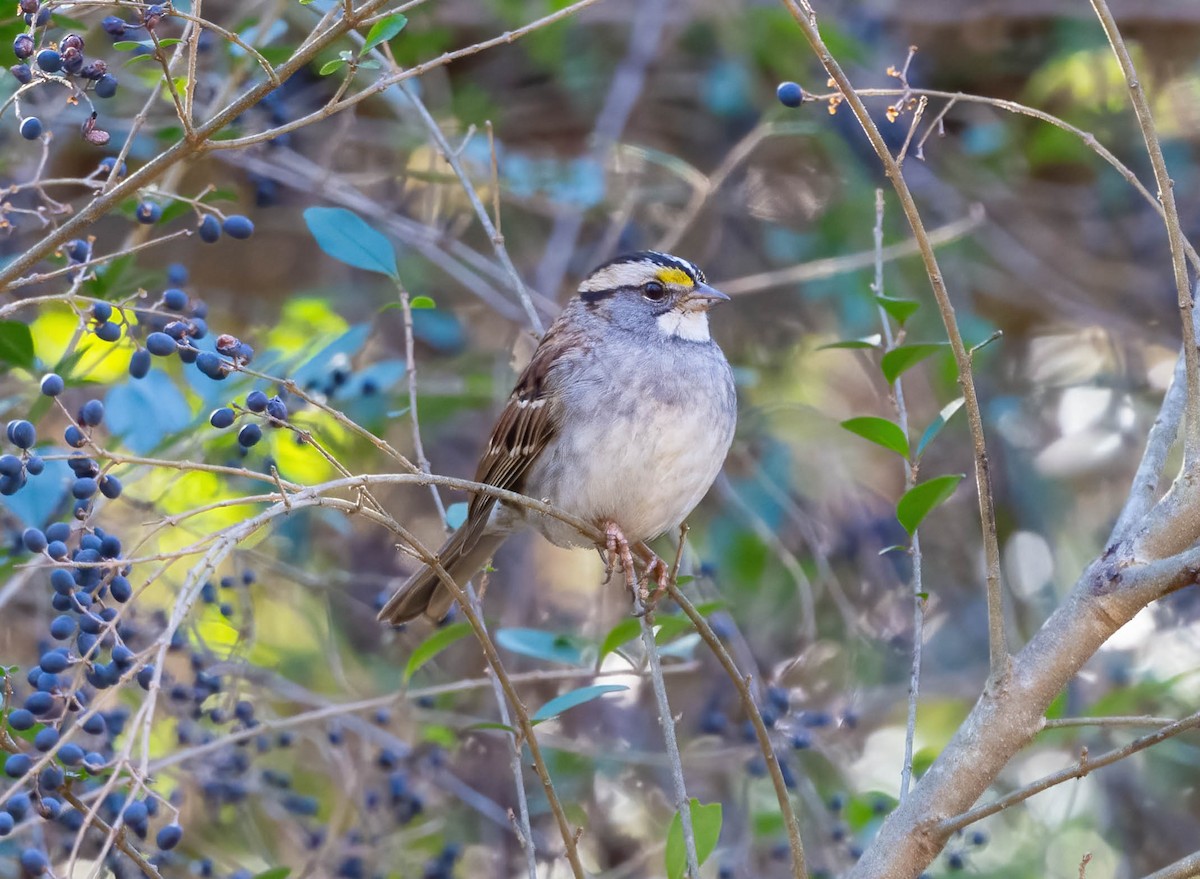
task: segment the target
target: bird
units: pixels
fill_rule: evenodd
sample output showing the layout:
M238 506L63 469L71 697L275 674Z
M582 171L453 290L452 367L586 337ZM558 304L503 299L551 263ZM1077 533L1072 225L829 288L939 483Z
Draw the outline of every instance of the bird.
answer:
M678 528L714 483L729 450L736 425L737 400L732 368L709 332L709 310L730 298L708 284L703 271L686 259L652 250L618 256L590 272L541 340L498 417L476 471L474 481L542 500L634 545ZM465 520L436 553L441 566L460 587L483 568L509 535L530 526L555 545L566 547L593 546L592 540L561 520L477 491L470 499ZM378 621L395 626L422 616L441 622L453 607L454 597L433 568L425 564L399 588L379 611Z

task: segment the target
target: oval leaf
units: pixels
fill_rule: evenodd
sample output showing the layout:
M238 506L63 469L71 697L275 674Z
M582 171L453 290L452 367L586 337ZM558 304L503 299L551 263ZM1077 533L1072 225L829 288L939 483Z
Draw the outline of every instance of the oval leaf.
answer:
M876 417L858 417L841 422L841 426L852 433L897 453L903 457L907 458L909 453L909 444L906 436L899 426L888 420Z
M913 300L883 296L876 296L875 300L900 326L904 326L907 321L920 307L920 303Z
M499 630L496 634L495 640L501 646L510 651L531 657L583 667L588 664L581 648L576 640L562 634L529 628L509 628Z
M819 346L816 350L839 349L874 349L879 347L882 343L882 337L879 333L873 335L853 340L843 340Z
M608 693L628 690L628 686L622 685L609 684L588 686L569 691L547 702L532 716L531 720L535 722L541 722L555 717L572 708L598 698Z
M893 383L900 375L919 362L944 349L948 343L921 343L917 344L900 346L885 353L881 359L881 368L888 383Z
M963 404L964 399L960 396L943 407L938 416L927 428L923 434L916 450L916 457L919 459L928 445L941 431L949 420Z
M627 617L614 626L605 637L601 645L598 660L602 661L607 655L626 643L637 637L640 631L640 619Z
M369 30L360 54L364 55L381 43L391 40L403 30L407 23L407 18L403 15L397 13L386 17L375 23Z
M368 224L354 212L340 208L313 207L304 210L304 219L310 231L323 251L333 258L352 266L386 275L393 278L398 278L394 248L388 238Z
M0 324L0 361L8 365L28 368L32 368L34 360L34 346L31 331L27 325L19 321L2 320Z
M415 672L449 646L463 637L471 630L469 623L461 621L446 626L437 630L414 650L407 663L403 673L403 679L406 684Z
M958 474L937 477L917 485L907 491L899 500L896 507L897 518L911 537L927 514L951 496L964 475Z
M718 841L722 824L722 807L720 803L702 805L697 798L690 798L690 809L698 861L701 866L714 850ZM677 811L668 830L665 856L668 879L681 879L686 871L686 852L683 837L681 816Z
M420 295L413 298L410 304L410 308L414 310L432 309L436 308L436 303L432 298L426 295Z

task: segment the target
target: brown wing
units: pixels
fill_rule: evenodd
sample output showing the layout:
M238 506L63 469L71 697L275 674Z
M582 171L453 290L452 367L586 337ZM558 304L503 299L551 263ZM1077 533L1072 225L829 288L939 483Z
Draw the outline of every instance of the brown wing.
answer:
M560 425L562 406L549 392L550 373L564 358L576 356L580 349L567 338L567 334L556 323L544 336L531 361L520 376L492 431L487 448L478 465L474 481L513 491L520 491L530 467L557 432ZM495 504L494 496L479 493L473 496L469 504L466 528L482 530Z

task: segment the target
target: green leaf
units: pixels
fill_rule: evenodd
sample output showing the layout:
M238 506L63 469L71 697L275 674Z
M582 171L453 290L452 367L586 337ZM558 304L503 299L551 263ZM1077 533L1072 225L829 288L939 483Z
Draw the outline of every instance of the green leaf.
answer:
M306 223L321 249L330 256L351 266L383 274L394 279L398 277L394 248L388 238L368 224L354 212L340 208L311 207L305 210L303 215Z
M948 343L920 343L918 344L900 346L885 353L881 360L881 368L887 382L891 384L904 372L921 361L944 349Z
M270 868L255 875L252 879L286 879L291 873L291 867L282 866L280 867Z
M841 422L841 426L847 430L869 441L895 452L906 459L909 453L909 444L907 438L901 428L889 420L877 417L858 417Z
M548 720L561 714L570 709L594 700L608 693L628 690L628 686L622 685L608 684L610 685L595 685L583 687L569 691L545 703L530 719L534 722L540 722Z
M319 75L326 76L335 72L346 63L343 59L338 58L329 61L322 65L319 70Z
M360 54L364 55L381 43L389 41L400 33L407 24L407 18L403 15L398 13L389 16L376 22L369 30Z
M913 534L928 513L951 496L964 475L958 474L936 477L911 488L901 497L896 506L896 516L909 535Z
M920 303L913 300L883 296L876 296L875 300L900 326L904 326L907 321L920 308Z
M878 334L872 335L853 340L843 340L819 346L816 350L839 349L878 349L882 343L882 335Z
M466 635L471 629L469 623L461 621L446 626L437 630L414 650L409 659L403 673L403 679L406 684L416 671L442 651Z
M623 619L610 630L601 644L598 661L602 661L607 655L637 636L640 631L640 619L628 617Z
M655 643L661 646L693 626L689 618L681 614L672 614L670 615L660 615L655 618L657 629L655 636Z
M585 657L579 640L562 634L529 628L508 628L497 631L495 639L499 645L510 651L535 658L582 667L589 664Z
M13 366L32 368L34 361L34 346L31 331L27 325L19 321L0 320L0 362Z
M414 310L428 309L432 309L436 308L436 303L431 297L424 295L420 295L413 298L410 303L410 308Z
M121 40L113 43L112 48L117 51L130 51L144 45L148 48L153 45L148 41L143 42L139 41Z
M719 837L722 824L722 807L720 803L702 805L697 798L690 798L690 809L698 861L701 866L715 849ZM668 879L682 879L687 867L681 815L677 811L668 830L665 857Z
M518 731L512 726L497 722L478 722L463 728L462 732L489 731L501 731L516 735Z
M942 408L939 414L926 429L921 438L917 447L915 457L919 459L928 445L941 431L949 420L963 405L964 399L960 396Z

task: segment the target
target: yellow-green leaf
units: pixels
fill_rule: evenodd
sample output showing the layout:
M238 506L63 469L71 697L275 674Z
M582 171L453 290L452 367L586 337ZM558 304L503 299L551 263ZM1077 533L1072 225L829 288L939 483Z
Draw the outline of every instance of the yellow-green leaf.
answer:
M418 646L410 656L403 673L403 679L406 684L416 671L442 651L471 631L471 626L467 622L463 621L450 624L437 630Z
M899 426L889 420L877 417L858 417L841 422L841 426L847 430L869 441L895 452L901 456L907 458L909 453L909 446L907 438Z
M896 506L896 514L900 523L911 536L928 513L951 496L964 476L963 474L936 477L911 488L901 497Z
M704 863L715 848L719 838L722 824L722 807L720 803L702 805L697 798L690 798L690 811L695 841L697 858L700 865ZM668 879L682 879L687 867L681 816L677 811L668 830L665 857Z

